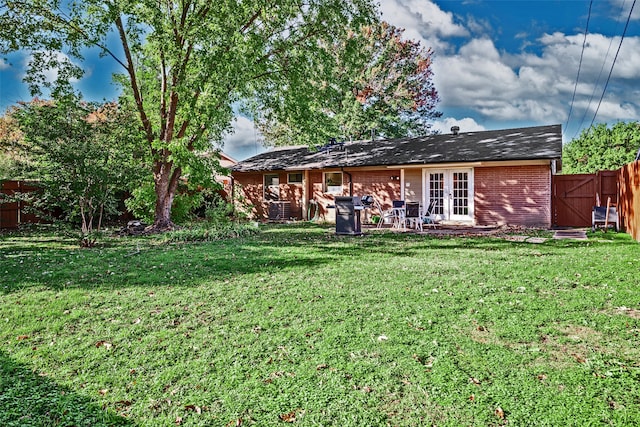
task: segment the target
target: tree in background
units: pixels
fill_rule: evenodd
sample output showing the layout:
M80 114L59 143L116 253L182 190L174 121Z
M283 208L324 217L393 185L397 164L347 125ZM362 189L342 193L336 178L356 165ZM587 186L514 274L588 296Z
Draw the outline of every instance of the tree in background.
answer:
M325 141L329 138L360 139L370 138L373 133L388 138L429 134L432 120L442 115L435 109L439 98L432 80L432 51L421 46L419 42L403 39L403 30L384 22L362 26L359 30L350 32L345 39L325 40L323 46L338 65L337 71L322 80L305 82L316 86L323 96L313 99L304 99L299 108L289 108L288 98L279 99L270 105L271 109L257 112L258 126L268 145L308 144L312 142ZM301 133L300 129L314 127L319 135L310 141L309 135ZM297 96L298 87L291 87L286 95L294 100Z
M154 228L162 229L172 228L171 210L180 179L186 168L197 170L202 158L196 154L210 147L210 141L220 141L224 132L230 129L234 106L241 100L249 100L254 109L270 111L275 121L293 109L307 109L321 92L319 83L331 81L338 65L322 41L346 39L349 30L377 20L373 0L279 0L275 2L260 0L167 0L162 2L131 0L92 0L62 3L58 0L3 1L0 7L0 52L28 49L33 54L27 79L34 90L49 83L54 94L72 91L69 81L82 73L67 57L81 58L83 47L97 46L123 66L124 73L120 80L126 88L126 95L135 106L147 145L151 153L155 196ZM315 141L315 121L299 120L297 131ZM59 77L53 82L46 81L44 72L56 67ZM115 36L119 42L117 48L108 46L108 36Z
M24 177L21 165L21 155L23 151L23 146L24 140L23 135L16 121L11 114L0 116L0 180L16 180Z
M10 118L18 124L23 134L22 158L28 159L27 177L29 166L38 180L41 191L27 193L30 203L42 217L56 210L62 213L62 219L66 221L79 221L81 225L81 244L86 247L95 244L95 231L100 231L105 215L117 213L118 194L127 189L133 180L140 177L142 170L139 159L134 157L142 135L137 127L131 127L131 115L114 104L101 104L81 102L72 96L52 101L36 101L21 104L10 112Z
M579 137L566 144L563 149L563 172L567 174L586 173L595 173L602 170L615 170L633 161L640 148L640 122L619 122L610 127L605 124L600 124L583 131Z

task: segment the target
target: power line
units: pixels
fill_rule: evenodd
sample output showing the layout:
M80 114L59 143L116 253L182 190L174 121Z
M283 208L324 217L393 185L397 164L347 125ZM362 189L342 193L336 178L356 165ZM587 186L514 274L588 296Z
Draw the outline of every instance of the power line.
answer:
M607 51L603 60L601 68L598 76L594 85L593 90L583 114L580 123L577 127L572 139L575 139L582 128L588 112L589 108L597 90L603 72L615 37L611 37L611 39ZM626 1L624 0L621 5L619 15L622 15Z
M591 122L590 127L592 127L599 110L611 77L613 69L615 64L627 30L632 14L636 1L634 0L631 7L619 45L615 56L612 63L611 68L604 87L602 95L600 99L593 118Z
M579 80L582 62L585 49L588 31L591 13L592 8L593 0L591 0L589 4L588 16L587 19L582 47L579 63L575 84L569 111L567 119L565 125L565 131L566 131L572 112Z

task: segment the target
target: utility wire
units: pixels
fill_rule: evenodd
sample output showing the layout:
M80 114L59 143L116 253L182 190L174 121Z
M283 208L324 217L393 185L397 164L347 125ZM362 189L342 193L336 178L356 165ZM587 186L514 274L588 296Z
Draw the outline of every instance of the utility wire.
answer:
M582 62L585 49L590 19L593 1L591 0L589 4L588 16L587 19L582 47L579 63L575 84L569 111L567 119L564 128L566 133L566 131L572 112L579 80Z
M614 37L611 37L611 39L606 53L602 63L601 69L594 85L593 90L583 114L580 123L577 127L572 139L576 139L577 135L580 133L590 106L592 102L596 92L609 55L612 45L613 45ZM627 0L623 0L620 8L619 15L622 15L623 10Z
M629 13L621 39L615 56L613 60L609 74L604 87L602 95L600 99L593 118L591 122L590 127L592 127L599 110L611 77L613 69L615 64L627 30L632 14L636 1L634 0L630 9Z

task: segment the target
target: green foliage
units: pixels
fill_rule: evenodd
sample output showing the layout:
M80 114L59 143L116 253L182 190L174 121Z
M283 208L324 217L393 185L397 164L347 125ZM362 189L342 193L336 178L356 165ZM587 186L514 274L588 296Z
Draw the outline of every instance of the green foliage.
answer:
M260 227L258 232L236 238L184 244L201 237L168 234L106 240L98 251L80 251L71 239L47 232L0 234L0 343L0 424L9 426L96 425L180 426L285 426L284 418L304 426L529 426L638 425L640 339L638 333L640 290L637 285L638 244L625 234L604 242L595 234L585 242L549 241L541 245L492 238L450 238L375 232L356 238L335 236L333 227L286 225Z
M153 182L147 181L133 189L130 196L124 201L128 211L134 215L137 219L140 219L147 223L153 223L154 217L154 211L156 203L156 195ZM204 197L203 193L198 191L190 192L186 186L182 187L175 197L171 214L171 220L177 224L181 224L193 218L194 210L200 207L204 201Z
M151 223L153 220L155 201L156 197L153 185L147 182L133 189L130 196L125 201L125 205L128 211L137 219L139 219L147 223Z
M211 225L224 224L230 221L231 216L234 212L234 205L223 199L223 197L216 193L212 193L207 196L205 196L206 200L204 204L205 210L205 218Z
M258 234L259 228L252 224L234 222L226 219L214 222L207 222L193 223L186 227L171 231L163 235L161 239L162 243L182 243L205 242L230 239L237 239L252 236Z
M95 241L95 231L99 232L104 218L111 214L117 214L118 193L125 190L140 174L138 162L132 155L133 149L139 142L138 130L130 128L130 115L113 104L89 104L71 96L50 102L36 101L23 104L12 112L24 135L24 149L21 153L24 159L29 159L32 176L37 178L40 190L22 195L41 216L57 221L59 212L63 221L81 223L82 245L91 246Z
M582 173L593 173L604 170L615 170L633 161L640 147L640 122L619 122L611 127L601 124L583 131L580 137L569 142L563 149L563 173L569 174Z
M403 30L384 22L380 22L349 31L347 37L336 39L325 39L322 45L326 50L325 55L333 61L331 67L326 66L320 80L303 81L302 84L316 86L323 96L310 99L300 97L301 88L290 86L284 98L277 98L267 105L272 109L256 112L260 129L265 138L266 143L271 145L312 144L326 141L328 137L341 136L346 139L357 139L370 138L372 133L388 138L428 134L432 120L442 115L435 108L439 98L432 80L432 51L421 46L419 42L403 39ZM312 123L319 137L310 139L308 133L299 131L309 127ZM287 107L298 100L308 106L294 109Z
M34 90L49 86L53 94L73 91L69 84L81 71L69 61L69 57L81 58L83 48L96 46L123 66L119 80L126 89L120 105L131 104L137 111L152 161L148 166L153 173L156 196L155 223L157 228L171 227L170 213L180 178L201 159L197 154L209 148L210 141L220 140L230 126L234 104L243 101L271 114L274 120L286 121L293 110L313 112L320 104L323 82L333 82L336 63L324 43L347 38L350 30L376 20L376 8L373 0L280 0L274 3L257 0L212 2L208 0L151 2L94 0L67 2L61 8L58 0L35 0L26 2L8 2L0 10L0 53L22 49L49 54L35 54L26 78ZM324 130L318 128L317 121L298 116L297 128L307 141L326 141ZM51 83L46 80L45 71L58 68L60 78ZM119 49L109 50L107 39L120 41Z

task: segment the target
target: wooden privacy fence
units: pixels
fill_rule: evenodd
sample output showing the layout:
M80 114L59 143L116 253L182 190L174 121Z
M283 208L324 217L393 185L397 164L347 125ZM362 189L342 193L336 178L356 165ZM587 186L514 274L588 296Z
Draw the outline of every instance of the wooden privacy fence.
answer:
M618 171L618 181L620 185L618 206L622 219L622 223L625 229L635 240L640 241L640 161L635 162L627 165Z
M553 225L560 227L590 227L592 223L591 212L596 203L596 193L599 197L601 204L605 205L610 196L612 203L618 207L618 215L625 230L640 242L640 162L636 161L615 171L602 171L595 174L553 175L552 184L552 205Z
M26 203L19 201L0 203L0 229L5 229L18 228L20 224L42 222L35 214L25 212ZM21 193L34 191L38 188L32 184L22 181L0 181L0 195L12 196L17 193Z
M592 224L591 213L592 209L596 204L596 193L605 204L608 197L615 203L618 198L618 171L602 171L594 174L554 175L552 186L552 202L553 222L554 226L563 227L588 227Z

